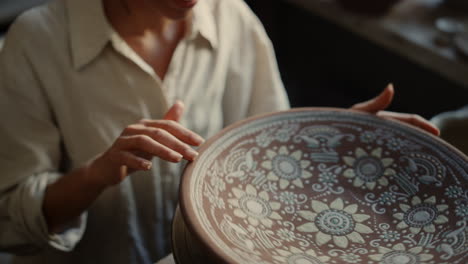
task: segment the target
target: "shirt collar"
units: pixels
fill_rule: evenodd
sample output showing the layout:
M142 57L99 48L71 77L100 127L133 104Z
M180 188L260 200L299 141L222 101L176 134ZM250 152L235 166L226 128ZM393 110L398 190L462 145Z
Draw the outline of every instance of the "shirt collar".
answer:
M76 69L79 69L87 64L95 58L104 48L109 40L113 30L107 21L102 4L102 1L92 0L66 0L68 16L69 18L69 34L73 64Z
M212 8L205 0L202 0L197 3L193 9L192 20L188 38L191 39L195 39L199 34L209 42L212 48L216 48L218 43L218 38L215 25L216 25Z
M73 66L77 69L82 68L98 56L110 40L115 32L107 20L104 11L102 1L94 0L66 0L67 4L67 9L69 20L69 34L71 49ZM212 48L216 48L218 41L213 13L208 4L204 1L200 1L193 9L192 21L187 36L188 39L192 40L200 36L206 39L210 44Z

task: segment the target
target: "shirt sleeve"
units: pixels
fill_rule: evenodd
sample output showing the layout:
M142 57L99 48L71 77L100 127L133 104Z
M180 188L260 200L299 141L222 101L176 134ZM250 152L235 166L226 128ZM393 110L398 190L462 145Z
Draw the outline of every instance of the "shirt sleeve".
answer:
M285 110L290 107L287 95L281 79L273 46L261 23L257 20L255 27L254 34L255 52L256 56L253 71L255 72L254 77L252 80L252 87L248 112L248 116L275 111Z
M227 87L225 92L223 104L227 110L224 119L228 124L250 116L270 112L289 109L290 106L287 95L281 79L272 43L267 35L263 26L256 16L252 12L241 0L241 12L244 18L239 27L240 37L234 41L236 43L233 48L233 52L230 71L228 74Z
M47 186L63 175L58 170L62 155L60 146L61 142L60 132L54 121L53 112L48 101L47 95L41 86L40 77L36 76L33 65L34 55L25 48L34 45L31 39L33 35L22 22L17 21L11 28L6 38L4 47L0 54L0 115L1 119L0 134L0 251L7 251L18 255L33 254L42 249L49 247L64 251L71 251L84 233L86 214L81 215L77 221L58 234L52 234L48 232L42 209L44 194Z

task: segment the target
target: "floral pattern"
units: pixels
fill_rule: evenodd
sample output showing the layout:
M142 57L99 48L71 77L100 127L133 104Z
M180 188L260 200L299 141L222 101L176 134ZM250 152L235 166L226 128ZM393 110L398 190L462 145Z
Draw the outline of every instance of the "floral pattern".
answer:
M298 150L291 153L287 150L286 146L281 146L278 152L267 150L266 154L268 159L261 164L266 169L270 170L266 178L272 181L279 181L279 185L281 189L285 189L287 187L292 184L298 187L304 188L303 179L308 179L313 175L307 170L312 162L302 159L302 151Z
M381 194L378 200L378 202L379 204L384 206L385 205L389 206L390 205L396 202L397 197L395 196L397 195L391 192L387 191Z
M387 177L395 174L396 173L394 169L390 168L394 161L392 158L382 158L382 148L376 148L369 154L361 148L356 148L354 157L347 156L343 157L344 162L352 167L344 171L343 175L347 178L354 178L353 185L357 187L365 186L372 191L378 183L383 186L388 186L388 181Z
M368 234L373 232L368 226L363 224L363 222L371 217L369 215L357 213L358 207L356 204L352 204L345 207L342 198L338 198L329 205L325 203L315 200L311 202L312 211L300 211L299 214L304 218L311 221L298 227L298 230L304 232L312 232L316 233L316 237L315 241L318 245L322 245L332 240L335 245L342 248L347 248L349 241L362 244L365 241L361 234Z
M361 134L359 138L360 138L361 142L366 143L370 143L375 141L377 137L376 133L369 131L365 131L365 132Z
M286 191L285 192L281 192L277 199L281 200L279 201L287 205L293 205L297 203L298 201L298 194L292 192Z
M332 186L338 182L337 174L336 176L332 171L326 170L327 171L322 171L319 175L319 179L318 181L323 184L330 186Z
M292 246L287 250L277 249L278 256L274 256L274 258L282 263L293 264L299 263L310 264L325 264L330 258L327 256L317 256L316 252L311 249L303 251L298 248Z
M232 191L236 199L229 199L228 202L236 208L233 212L235 216L242 218L246 218L250 224L257 227L259 223L267 227L271 227L273 223L273 220L278 220L283 218L276 212L280 207L280 203L271 201L267 192L262 190L257 196L257 192L256 188L251 185L247 185L245 191L237 188L233 188Z
M459 186L448 186L445 191L445 195L446 195L450 198L457 198L462 196L463 195L463 191L461 187Z
M464 218L468 218L468 205L466 204L461 204L457 206L455 210L456 215Z
M400 242L391 248L381 247L380 246L378 250L379 254L370 255L369 258L383 264L426 264L429 260L433 259L433 255L424 253L422 247L418 246L411 248L407 249L405 245Z
M389 230L384 230L380 236L380 237L383 241L387 243L390 242L394 242L400 239L401 235L397 232L399 231Z
M387 143L386 145L388 149L395 151L401 150L402 148L406 146L407 143L403 140L399 138L390 138Z
M190 198L185 200L186 208L192 208L191 221L204 228L200 232L210 240L208 247L223 253L230 263L293 263L324 264L355 263L378 264L434 264L438 263L463 264L468 261L468 212L468 161L457 153L448 151L446 146L438 147L438 141L415 132L408 127L383 121L373 116L329 111L300 111L271 116L250 122L226 132L200 152L200 156L187 170L191 176L184 175L185 185L191 185L190 191L181 195Z
M348 263L361 263L362 261L360 256L354 253L350 253L348 254L344 254L339 257L345 262Z
M401 229L408 228L414 234L419 233L422 229L426 232L433 233L436 231L435 224L443 224L448 222L448 218L441 213L449 208L446 204L436 204L436 199L434 195L426 199L422 202L418 196L414 196L411 201L411 205L401 203L400 207L403 212L397 213L393 215L396 219L401 220L397 226L396 225L397 229Z
M290 242L290 241L294 241L296 237L295 233L290 230L283 228L279 229L278 229L276 233L282 240Z

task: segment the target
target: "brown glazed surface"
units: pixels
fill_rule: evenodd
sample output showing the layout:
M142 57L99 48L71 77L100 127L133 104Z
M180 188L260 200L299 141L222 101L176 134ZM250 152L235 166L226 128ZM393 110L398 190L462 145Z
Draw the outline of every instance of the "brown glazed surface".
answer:
M215 257L215 262L232 263L287 263L296 264L345 263L428 264L443 263L460 264L468 262L467 240L468 200L467 182L468 178L468 162L465 156L441 140L422 131L396 122L383 120L371 115L337 109L306 108L265 115L245 120L227 128L207 142L201 149L197 161L188 165L183 176L180 195L182 214L189 230L207 250L206 254Z

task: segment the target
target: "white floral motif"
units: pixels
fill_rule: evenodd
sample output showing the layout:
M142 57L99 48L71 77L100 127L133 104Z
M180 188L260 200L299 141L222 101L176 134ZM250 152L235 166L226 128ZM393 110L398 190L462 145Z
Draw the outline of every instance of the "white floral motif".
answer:
M462 196L463 194L463 190L460 186L456 186L452 185L446 188L445 195L446 195L450 198L457 198Z
M270 219L279 220L283 218L276 212L274 212L280 208L280 203L271 201L267 192L262 190L258 195L255 187L249 184L246 187L245 191L237 188L233 188L232 191L236 198L230 199L227 201L236 208L233 212L237 217L243 218L247 218L248 222L253 226L258 226L260 223L265 226L270 228L274 222Z
M407 143L403 140L399 138L397 138L391 137L393 138L389 138L387 143L386 145L388 149L395 151L401 150L402 148L406 146Z
M319 182L329 186L333 186L334 184L338 183L337 176L332 172L328 170L324 171L323 171L319 174L319 178L318 180Z
M423 248L419 246L407 249L402 243L398 243L390 249L385 247L378 247L379 254L370 255L369 258L380 263L385 264L399 264L403 263L420 264L426 264L426 261L433 259L433 255L423 253Z
M377 148L371 151L370 156L366 151L361 148L357 148L355 152L355 157L346 156L342 158L347 165L352 167L345 170L343 174L346 178L354 178L353 185L357 187L364 186L371 190L373 190L378 182L381 186L388 186L388 179L385 177L393 175L397 172L390 167L393 163L393 158L382 158L382 148Z
M225 204L223 199L217 194L217 190L215 193L214 191L206 186L205 187L204 196L208 199L210 203L214 205L217 208L225 209Z
M279 149L278 153L277 153L270 149L266 151L266 154L269 159L263 162L262 166L267 169L270 170L266 178L272 181L279 181L279 185L281 189L284 189L290 185L290 183L298 187L303 187L303 179L311 178L312 174L307 171L311 163L310 161L306 160L302 160L302 151L298 150L291 153L288 150L285 146L281 146Z
M311 249L304 251L297 248L293 246L290 246L288 251L280 249L275 250L279 253L279 256L274 256L272 257L282 263L291 264L301 263L308 264L324 264L331 258L327 256L317 256L316 252Z
M278 236L280 238L285 241L291 242L292 240L293 242L296 237L295 234L291 230L283 228L279 229L278 229L276 233Z
M400 239L401 236L400 235L397 231L391 230L385 230L380 236L381 239L385 242L394 242L399 239Z
M295 134L295 133L299 127L297 124L293 125L291 124L287 124L289 125L285 125L277 130L275 136L276 139L281 142L287 142L290 140L291 136Z
M271 135L272 131L270 130L268 130L264 131L256 136L256 140L257 144L261 147L267 147L274 139Z
M219 177L211 177L211 178L210 182L213 187L220 191L224 191L226 189L226 185L223 179Z
M352 253L347 253L349 254L344 254L339 257L344 261L348 263L361 263L362 261L359 255Z
M296 229L302 232L312 232L317 233L315 242L320 246L328 242L333 239L334 244L341 248L345 248L348 246L349 240L356 243L364 243L365 241L361 234L369 234L373 232L370 228L362 223L371 217L369 215L357 213L358 206L355 204L351 204L345 207L342 198L337 198L329 206L326 204L317 200L313 200L311 204L313 211L298 211L299 215L311 222L301 225Z
M297 203L298 201L298 196L296 193L285 191L287 192L281 192L279 196L278 197L279 201L287 205L293 205Z
M456 215L462 217L467 218L468 216L468 205L466 204L461 204L457 206L455 210Z
M418 196L414 196L411 201L411 206L406 204L400 204L400 207L403 212L397 213L393 215L396 219L401 220L397 226L397 229L404 229L409 227L409 230L414 234L419 233L422 229L426 232L432 233L436 231L434 224L443 224L448 222L448 218L440 213L448 209L448 205L444 204L437 205L435 195L425 199L423 203Z
M396 202L396 194L388 191L386 191L381 194L378 200L378 203L381 205L386 205L388 206Z
M370 143L376 140L377 136L374 132L369 131L365 131L360 135L359 139L360 137L361 142L368 143Z

